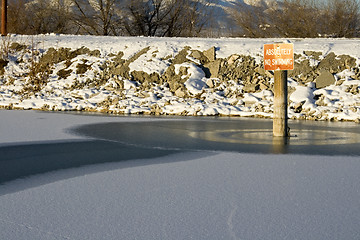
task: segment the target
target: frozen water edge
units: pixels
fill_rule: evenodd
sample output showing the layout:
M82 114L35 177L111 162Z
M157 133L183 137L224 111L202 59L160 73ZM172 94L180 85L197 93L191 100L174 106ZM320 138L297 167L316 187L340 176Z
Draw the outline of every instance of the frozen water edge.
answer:
M89 166L44 174L11 183L0 187L2 194L7 189L16 189L0 196L0 213L1 237L5 239L250 239L360 239L360 212L358 206L360 180L358 176L360 165L359 157L288 155L269 155L220 152L192 152L172 155L151 160L138 160ZM76 125L86 122L101 122L100 117L56 115L21 111L14 114L20 114L27 127L38 126L44 127L56 120L58 132L43 132L41 136L32 132L40 140L71 139L70 135L63 132L63 125L70 126L70 121L61 121L62 118L77 119L71 123ZM37 125L32 121L26 121L27 114L34 119L45 114L47 120ZM31 133L17 138L13 132L12 140L31 141ZM104 121L114 121L114 118L104 118ZM8 127L17 121L7 121ZM1 134L3 143L5 137ZM0 113L5 115L12 112Z
M5 145L15 145L27 143L53 141L66 141L83 140L87 138L80 136L76 136L67 132L68 128L86 124L113 122L127 122L136 120L137 121L153 121L149 118L145 117L134 118L134 117L117 116L93 114L69 114L58 112L50 112L14 110L0 110L0 117L1 121L0 130L0 146Z

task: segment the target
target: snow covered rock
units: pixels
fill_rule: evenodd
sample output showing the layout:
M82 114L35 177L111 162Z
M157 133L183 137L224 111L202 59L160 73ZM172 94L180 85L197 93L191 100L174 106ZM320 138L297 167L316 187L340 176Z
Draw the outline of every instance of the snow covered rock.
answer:
M261 48L264 40L252 39L178 39L156 38L123 38L76 36L41 36L42 48L13 41L7 57L0 64L0 107L14 109L68 110L97 111L121 114L160 114L205 115L272 117L273 105L272 101L273 73L264 70L262 65ZM313 40L309 39L296 42L296 49L303 47L295 53L295 69L289 72L289 117L295 119L340 120L355 120L360 118L360 100L359 87L360 83L359 52L354 51L354 56L346 55L351 53L341 44L343 40ZM355 40L348 41L355 49L360 48Z

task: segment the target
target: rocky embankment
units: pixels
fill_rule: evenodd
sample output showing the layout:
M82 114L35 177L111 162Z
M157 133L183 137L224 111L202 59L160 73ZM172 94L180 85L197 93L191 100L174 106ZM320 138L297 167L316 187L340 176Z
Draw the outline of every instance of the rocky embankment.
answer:
M74 49L60 47L44 49L13 42L3 49L3 56L0 60L0 107L8 109L33 109L57 111L94 111L118 114L138 114L204 116L203 115L272 117L273 107L273 73L264 70L259 56L233 54L223 58L217 57L217 45L203 51L189 47L184 47L175 53L171 52L167 55L159 54L160 49L149 46L139 50L130 56L125 57L123 51L104 53L98 50L91 50L85 47ZM346 55L337 55L333 52L327 53L312 51L306 51L295 54L295 71L289 71L289 117L293 119L328 120L339 120L360 121L360 99L359 88L360 70L356 58Z

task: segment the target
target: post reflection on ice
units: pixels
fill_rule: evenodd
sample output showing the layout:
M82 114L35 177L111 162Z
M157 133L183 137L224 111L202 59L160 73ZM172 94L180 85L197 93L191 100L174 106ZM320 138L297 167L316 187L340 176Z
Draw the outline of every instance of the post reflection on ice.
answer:
M287 149L289 142L289 137L275 137L274 135L272 145L272 152L275 154L283 154L287 153Z

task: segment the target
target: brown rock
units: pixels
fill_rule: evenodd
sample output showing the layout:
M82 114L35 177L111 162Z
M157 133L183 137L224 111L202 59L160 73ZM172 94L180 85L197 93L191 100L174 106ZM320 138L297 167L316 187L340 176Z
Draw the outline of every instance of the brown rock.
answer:
M321 71L319 76L316 79L316 88L323 88L331 85L335 83L335 79L333 75L328 70L324 70L322 71Z
M219 73L221 64L221 60L219 59L205 64L204 63L203 70L205 72L205 76L208 78L217 78L219 77Z
M253 93L259 90L260 89L260 85L258 84L246 84L243 88L243 90L244 92Z
M230 56L227 61L228 65L232 65L236 60L240 58L240 56L236 54L234 54Z
M182 98L186 96L186 92L184 91L183 87L178 88L175 92L175 95L178 97Z
M216 51L215 47L211 47L211 48L203 52L204 56L208 58L207 59L211 62L211 61L215 61L216 59Z

